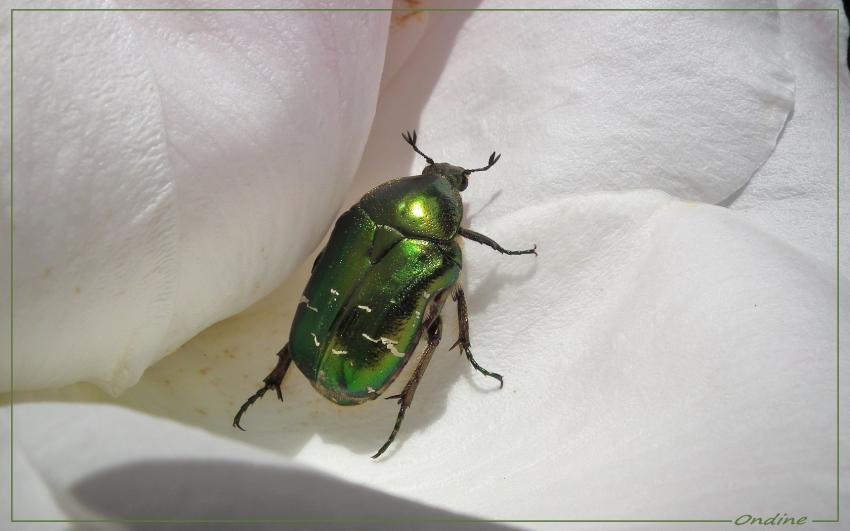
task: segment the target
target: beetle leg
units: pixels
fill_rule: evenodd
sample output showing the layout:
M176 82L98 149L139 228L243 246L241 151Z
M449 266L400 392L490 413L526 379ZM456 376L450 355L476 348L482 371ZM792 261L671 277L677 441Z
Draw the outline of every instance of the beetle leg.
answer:
M233 422L233 426L243 431L245 431L240 424L241 417L254 402L263 397L267 390L274 388L281 402L283 399L281 385L284 377L291 362L291 354L287 344L277 353L278 359L277 366L263 379L264 385L245 402L240 408L234 418Z
M469 328L468 311L465 296L462 289L458 284L452 297L457 303L459 326L459 335L458 339L452 346L450 350L459 345L462 353L464 354L475 369L484 375L492 377L496 379L500 382L500 388L503 388L503 378L500 374L488 371L479 365L474 358L471 351L471 344L469 334Z
M428 342L424 352L410 379L403 389L402 393L386 398L397 398L400 405L400 407L394 427L388 439L372 458L376 458L383 454L396 437L404 417L406 410L410 407L417 386L424 373L433 354L441 339L442 329L442 322L438 315L427 330L428 338Z
M505 249L489 237L466 228L460 227L458 231L458 234L463 237L469 239L478 243L486 245L503 254L512 255L534 254L537 255L536 250L537 247L535 243L532 249L517 251Z

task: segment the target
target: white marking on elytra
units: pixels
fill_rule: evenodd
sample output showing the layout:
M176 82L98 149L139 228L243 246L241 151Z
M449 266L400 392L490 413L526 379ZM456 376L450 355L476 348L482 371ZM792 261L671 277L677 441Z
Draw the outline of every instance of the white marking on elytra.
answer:
M430 297L430 293L426 292L423 292L423 298L428 299Z
M319 312L317 308L310 305L309 302L310 302L308 298L307 297L302 295L301 300L300 302L305 304L306 308L315 312Z
M404 357L404 353L399 352L395 346L399 342L381 336L380 340L390 351L394 355L398 357Z
M348 353L348 351L347 350L343 350L331 349L332 353L338 355L343 355Z
M313 337L315 346L320 346L320 343L315 333L311 333L312 337Z
M415 314L417 318L421 317L421 312L417 310L415 310Z
M367 391L370 393L375 393L375 389L371 387L367 386Z
M371 337L364 333L360 334L368 340L377 343L379 342L384 344L392 354L398 357L403 357L406 355L400 352L395 346L399 342L385 337L380 337L379 339L375 339Z
M390 299L390 303L396 304L394 303L398 302L394 299Z
M325 375L325 371L324 370L320 370L318 374L318 376L320 379L324 379Z
M370 307L363 305L358 305L357 307L360 309L362 309L369 313L371 313L372 309Z
M338 296L339 294L340 293L336 290L332 288L330 289L330 293L334 295L334 296Z

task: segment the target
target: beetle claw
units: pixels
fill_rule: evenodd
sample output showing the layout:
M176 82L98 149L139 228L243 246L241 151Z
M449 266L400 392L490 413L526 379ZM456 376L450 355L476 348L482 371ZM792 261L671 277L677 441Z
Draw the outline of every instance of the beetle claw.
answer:
M272 388L275 390L278 399L283 403L283 398L281 384L276 380L276 376L274 373L268 377L264 381L265 385L267 389Z

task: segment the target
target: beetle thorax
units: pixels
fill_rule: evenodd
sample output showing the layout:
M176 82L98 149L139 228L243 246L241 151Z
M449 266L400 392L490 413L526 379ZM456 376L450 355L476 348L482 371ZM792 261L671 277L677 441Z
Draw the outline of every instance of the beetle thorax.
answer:
M459 192L446 176L433 174L397 179L386 183L376 188L364 196L358 204L375 224L393 228L406 237L421 237L431 240L449 241L456 235L463 213L463 205Z

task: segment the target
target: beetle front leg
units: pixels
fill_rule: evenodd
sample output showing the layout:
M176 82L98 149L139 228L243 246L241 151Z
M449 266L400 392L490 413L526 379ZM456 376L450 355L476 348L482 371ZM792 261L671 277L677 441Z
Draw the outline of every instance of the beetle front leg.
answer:
M400 407L394 427L388 439L372 458L375 459L385 452L396 436L399 430L407 408L410 407L416 388L426 369L431 358L441 339L442 331L442 326L441 319L438 315L427 330L428 342L425 350L413 374L401 393L397 395L386 397L388 399L397 398Z
M277 353L278 361L274 369L263 379L264 385L245 402L240 408L234 418L233 422L233 426L243 431L246 431L240 426L240 421L242 416L252 404L262 397L270 389L274 388L278 397L282 402L283 398L281 388L282 382L291 362L291 354L287 344Z
M461 287L458 284L452 297L457 303L459 327L459 336L457 341L452 346L450 350L455 348L456 346L460 346L461 350L475 369L484 375L492 377L496 379L500 382L500 390L503 386L503 379L502 375L488 371L479 365L474 358L471 352L471 344L469 334L469 325L467 305L464 293Z
M536 244L530 249L518 251L505 249L489 237L466 228L460 227L458 231L458 234L463 237L469 239L478 243L486 245L503 254L512 255L532 254L537 255L536 250Z

